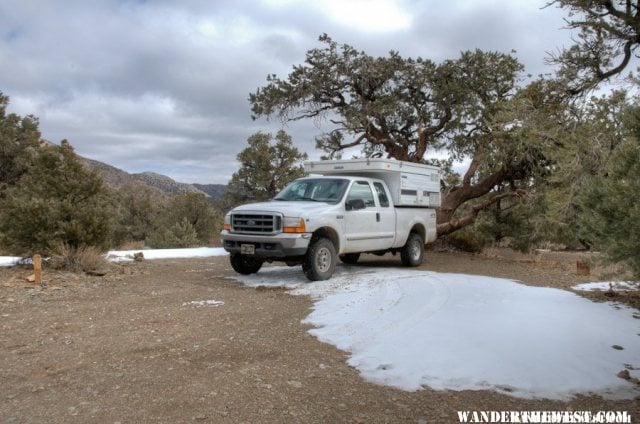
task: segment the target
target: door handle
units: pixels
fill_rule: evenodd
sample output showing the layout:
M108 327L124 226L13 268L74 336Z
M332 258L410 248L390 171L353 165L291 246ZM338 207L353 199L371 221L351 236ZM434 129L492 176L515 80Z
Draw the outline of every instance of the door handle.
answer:
M379 222L380 222L380 214L378 211L376 214L376 221Z

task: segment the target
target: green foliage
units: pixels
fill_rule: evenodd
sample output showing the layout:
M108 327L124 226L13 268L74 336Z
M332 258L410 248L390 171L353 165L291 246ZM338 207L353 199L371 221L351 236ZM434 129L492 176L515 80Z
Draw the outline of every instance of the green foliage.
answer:
M10 186L15 185L22 175L26 173L30 166L32 157L39 145L40 141L40 134L38 130L38 122L35 117L29 116L23 118L15 114L7 114L6 109L8 105L9 99L0 92L0 197L3 196L3 191Z
M13 248L16 254L39 253L48 254L56 245L65 244L75 249L85 246L108 247L111 233L112 211L100 176L84 167L67 142L63 141L61 146L42 146L38 151L28 172L22 175L16 184L6 189L0 212L0 229L3 245Z
M267 134L260 132L254 134L248 138L248 147L238 154L237 159L241 165L240 169L233 175L229 183L227 191L223 197L222 202L224 208L228 209L236 205L253 201L263 201L272 198L289 182L304 175L304 169L299 163L307 158L306 153L302 153L294 147L290 136L283 131L279 131L274 139L271 134Z
M118 190L115 197L118 212L114 235L114 240L116 245L132 241L142 241L151 246L163 248L200 245L208 245L222 228L223 215L202 193L190 193L182 194L171 197L165 197L151 189L138 187L126 187ZM191 236L191 230L195 231L195 240ZM185 220L189 225L185 228Z
M580 107L574 106L568 110L570 114L563 126L563 132L554 136L553 148L549 150L548 155L551 161L550 173L537 188L536 197L538 203L532 211L538 214L537 220L542 223L540 232L546 241L563 244L573 248L580 247L589 248L593 242L581 236L578 230L578 222L584 211L578 199L587 182L606 173L606 166L610 159L612 153L620 142L630 135L631 127L624 122L628 107L628 101L624 92L616 91L609 95L591 99Z
M211 240L212 236L217 236L222 227L223 219L222 213L213 206L202 193L188 193L172 197L169 201L165 212L166 216L161 220L176 225L186 220L195 231L197 243L204 245L208 244Z
M141 240L151 247L166 248L190 247L198 245L208 245L221 230L223 221L223 214L200 193L187 193L168 198L164 198L151 191L134 188L127 188L124 192L127 202L121 205L120 224L122 228L131 228L126 233L128 237L123 241ZM127 219L131 224L125 227L123 218Z
M198 235L194 227L185 216L180 222L176 222L170 227L163 230L159 230L155 233L151 235L147 241L148 247L157 248L180 248L193 247L199 245Z
M605 169L605 174L590 178L579 197L579 201L582 211L579 222L582 237L592 241L595 247L602 250L606 255L609 261L614 263L621 262L628 264L636 277L640 278L640 222L640 151L640 144L637 138L627 138L614 151Z
M149 188L143 187L133 187L129 186L114 190L113 198L117 215L113 237L114 245L119 245L124 242L137 241L143 241L157 230L160 226L161 217L164 211L167 200L159 193Z

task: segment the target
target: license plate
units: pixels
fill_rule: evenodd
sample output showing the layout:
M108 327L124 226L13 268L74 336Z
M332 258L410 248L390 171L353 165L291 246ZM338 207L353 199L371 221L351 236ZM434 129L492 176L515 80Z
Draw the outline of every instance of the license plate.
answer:
M241 254L250 255L254 255L255 253L255 245L251 244L241 244Z

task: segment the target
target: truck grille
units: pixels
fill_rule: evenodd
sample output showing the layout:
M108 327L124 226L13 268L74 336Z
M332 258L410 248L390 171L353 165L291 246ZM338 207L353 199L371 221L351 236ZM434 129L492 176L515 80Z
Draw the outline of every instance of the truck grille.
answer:
M265 214L253 214L246 213L242 214L232 214L231 219L231 225L232 231L237 233L258 234L273 234L281 231L282 227L282 221L281 216Z

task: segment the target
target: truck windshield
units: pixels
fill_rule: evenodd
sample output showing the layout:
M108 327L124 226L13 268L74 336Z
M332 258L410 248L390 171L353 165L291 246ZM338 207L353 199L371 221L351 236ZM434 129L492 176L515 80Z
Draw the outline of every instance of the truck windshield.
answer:
M303 179L294 181L285 187L274 199L278 201L312 201L332 203L336 203L340 201L346 190L349 181L345 179L332 178L312 179Z

